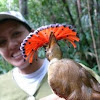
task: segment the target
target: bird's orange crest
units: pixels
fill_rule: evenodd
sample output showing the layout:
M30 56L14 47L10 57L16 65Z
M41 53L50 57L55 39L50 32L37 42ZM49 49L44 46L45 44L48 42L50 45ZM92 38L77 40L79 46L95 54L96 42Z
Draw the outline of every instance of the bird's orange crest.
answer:
M33 59L33 57L35 53L38 49L39 48L43 46L46 46L49 42L49 37L51 33L52 32L53 32L56 38L56 40L62 40L60 39L68 40L74 47L75 48L76 48L76 44L73 42L78 41L79 41L79 38L76 36L77 34L75 30L76 29L73 29L71 25L61 24L52 24L44 26L43 26L39 28L33 32L28 35L23 41L21 44L21 47L20 48L25 59L27 60L29 57L29 63L32 63Z

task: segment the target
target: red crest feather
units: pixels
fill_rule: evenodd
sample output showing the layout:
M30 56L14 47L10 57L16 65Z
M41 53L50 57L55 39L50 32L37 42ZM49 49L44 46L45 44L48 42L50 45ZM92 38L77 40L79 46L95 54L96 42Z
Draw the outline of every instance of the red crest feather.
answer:
M38 49L39 48L48 44L49 42L49 37L51 33L52 32L53 32L57 40L62 40L60 39L68 40L74 47L75 49L76 45L74 42L75 41L79 41L79 38L76 36L77 34L73 28L71 27L73 26L62 24L51 24L49 25L43 26L39 28L35 31L34 32L29 34L23 41L20 48L22 51L22 53L25 59L28 59L29 57L29 63L32 63L33 59L33 57L35 53Z

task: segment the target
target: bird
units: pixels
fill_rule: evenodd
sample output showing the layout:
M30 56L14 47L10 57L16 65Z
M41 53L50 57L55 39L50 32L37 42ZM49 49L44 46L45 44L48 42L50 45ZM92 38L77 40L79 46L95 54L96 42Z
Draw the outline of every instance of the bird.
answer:
M50 62L48 66L48 82L53 92L54 93L60 97L65 99L66 100L100 100L100 84L92 74L88 71L80 64L71 59L62 57L62 52L60 47L58 43L59 40L69 41L73 46L75 49L76 47L75 41L79 42L79 38L77 37L77 33L75 29L70 25L62 24L51 24L49 25L43 26L39 28L35 31L34 32L29 34L29 36L24 39L21 45L21 50L25 60L29 60L29 64L30 62L31 64L34 59L34 56L37 50L41 47L45 47L46 51L46 57Z

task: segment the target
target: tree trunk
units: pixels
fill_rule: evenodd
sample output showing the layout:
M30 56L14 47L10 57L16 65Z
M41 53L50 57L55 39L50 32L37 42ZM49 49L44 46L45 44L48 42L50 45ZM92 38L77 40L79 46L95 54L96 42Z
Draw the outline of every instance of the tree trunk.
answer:
M96 8L97 12L97 18L98 30L99 36L98 34L97 45L98 52L99 60L99 64L100 62L100 0L95 0L95 4L97 5L97 10Z
M81 11L81 1L80 0L76 0L76 12L77 10L78 21L80 28L81 33L84 33L82 28L81 19L82 14Z
M89 18L90 30L91 35L93 43L94 51L96 58L97 63L99 71L100 71L100 65L98 56L97 51L96 42L94 37L93 26L92 20L90 12L90 0L87 0L88 13Z
M69 8L68 3L66 0L62 0L63 3L69 15L69 17L71 21L73 26L75 25L74 20Z
M28 12L27 1L29 0L19 0L19 8L22 15L26 18L28 17Z
M81 0L76 0L78 9L78 10L80 17L82 13L81 8Z

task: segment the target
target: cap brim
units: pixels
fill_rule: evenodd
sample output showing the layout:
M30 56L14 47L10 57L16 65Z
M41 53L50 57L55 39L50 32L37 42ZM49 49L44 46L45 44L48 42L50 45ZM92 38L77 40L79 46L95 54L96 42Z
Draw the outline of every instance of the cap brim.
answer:
M0 14L0 21L7 19L13 19L23 22L25 22L21 20L15 16L14 16L7 14Z
M19 21L25 24L31 29L30 25L28 23L25 19L21 14L21 13L13 11L9 11L11 12L0 12L0 21L7 19L14 19Z

